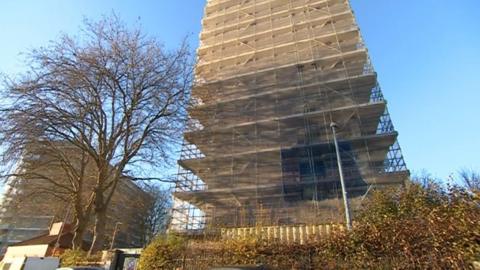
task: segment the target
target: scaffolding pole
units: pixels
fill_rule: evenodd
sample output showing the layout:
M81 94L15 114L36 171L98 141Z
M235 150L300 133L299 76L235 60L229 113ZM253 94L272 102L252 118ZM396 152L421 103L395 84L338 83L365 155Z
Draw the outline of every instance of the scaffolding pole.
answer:
M345 217L347 230L351 230L352 227L351 222L350 207L349 209L348 197L346 187L344 179L342 163L339 146L338 143L337 139L336 130L337 124L333 121L330 126L331 126L335 147L338 166L339 176L341 184L343 201L344 205Z

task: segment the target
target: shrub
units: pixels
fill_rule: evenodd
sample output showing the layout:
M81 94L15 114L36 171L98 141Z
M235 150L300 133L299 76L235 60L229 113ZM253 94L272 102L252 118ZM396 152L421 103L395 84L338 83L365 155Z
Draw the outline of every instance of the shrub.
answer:
M153 240L143 251L140 257L139 264L139 270L148 270L171 269L175 269L176 265L180 258L184 255L185 245L184 239L180 237L172 235L168 235L166 236L160 236Z
M89 257L87 252L79 249L75 250L66 250L60 257L62 267L66 267L73 266L88 264L89 262L93 262L95 263L100 261L101 259L101 253L94 254L90 256Z
M173 269L182 265L179 261L185 260L186 269L208 269L213 266L230 265L244 265L265 264L274 269L286 270L291 269L442 269L468 269L472 261L477 260L480 253L480 204L479 197L473 193L457 187L442 188L437 185L422 186L417 184L411 184L407 189L399 189L379 190L372 193L366 200L363 208L358 215L352 232L338 232L320 241L314 241L304 244L288 244L264 241L260 239L204 241L191 239L187 249L183 242L160 239L148 247L142 254L141 261L142 269Z
M334 236L330 243L322 253L329 252L329 256L336 255L356 269L385 267L399 269L460 269L467 268L470 262L475 259L476 254L480 254L480 205L477 197L463 189L456 187L451 187L443 189L437 185L431 185L424 187L414 183L406 190L385 190L375 192L368 200L364 209L358 218L354 229L351 233Z

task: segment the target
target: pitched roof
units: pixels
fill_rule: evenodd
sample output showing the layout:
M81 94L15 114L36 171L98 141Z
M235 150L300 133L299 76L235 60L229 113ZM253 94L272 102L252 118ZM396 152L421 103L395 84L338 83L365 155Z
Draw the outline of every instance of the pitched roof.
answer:
M57 243L58 235L53 235L45 234L34 238L30 239L11 245L12 246L20 246L41 245L48 245L53 247ZM60 236L59 243L59 247L62 248L71 248L72 244L73 237L73 233L71 232L65 232Z

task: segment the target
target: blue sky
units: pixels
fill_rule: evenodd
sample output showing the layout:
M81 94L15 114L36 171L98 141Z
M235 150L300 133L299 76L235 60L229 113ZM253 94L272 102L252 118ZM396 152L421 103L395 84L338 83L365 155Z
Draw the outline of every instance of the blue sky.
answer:
M386 97L389 101L390 111L397 129L401 133L399 138L407 164L414 173L426 170L438 177L445 177L461 168L480 169L480 63L480 0L453 1L449 0L351 0L352 4ZM19 0L11 1L3 0L0 4L0 72L14 74L22 71L21 52L46 44L63 32L75 35L84 17L94 19L113 11L131 25L139 18L145 32L162 40L168 48L177 45L185 35L191 35L192 46L196 48L204 0Z

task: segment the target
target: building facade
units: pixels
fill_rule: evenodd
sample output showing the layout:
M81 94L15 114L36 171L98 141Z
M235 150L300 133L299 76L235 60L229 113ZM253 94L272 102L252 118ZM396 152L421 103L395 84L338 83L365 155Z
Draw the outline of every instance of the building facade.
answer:
M70 179L60 163L47 151L33 145L23 156L16 171L19 176L11 178L7 184L0 210L0 255L4 253L8 246L46 234L53 223L58 222L64 222L69 223L73 222L73 210L68 198L70 194L63 189ZM142 247L145 243L146 225L144 221L153 198L127 177L122 177L112 198L107 215L106 242L109 246L116 226L117 228L115 247ZM83 197L86 202L95 183L96 172L94 164L87 163L85 173L85 180L83 184ZM69 161L75 163L81 159L73 148L63 144L63 153L70 156ZM93 239L93 229L91 225L85 236L86 243ZM94 217L92 213L90 224L93 224ZM80 166L76 164L72 166Z
M364 196L373 188L402 185L409 174L405 164L380 86L348 0L209 0L205 8L196 71L196 83L192 91L192 105L189 111L190 120L185 134L176 187L171 230L187 232L216 228L334 223L342 222L344 214L337 162L331 125L335 122L348 197L354 211L360 207Z

